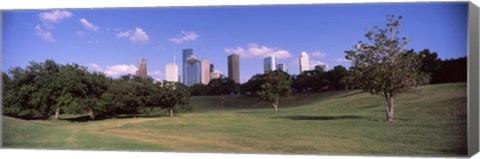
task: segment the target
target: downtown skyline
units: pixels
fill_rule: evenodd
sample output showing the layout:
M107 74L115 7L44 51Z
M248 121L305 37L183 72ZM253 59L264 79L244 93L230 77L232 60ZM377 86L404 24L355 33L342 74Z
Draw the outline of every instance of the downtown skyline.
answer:
M467 35L467 3L449 3L358 4L341 4L274 6L176 7L167 8L103 9L33 10L3 11L3 29L2 70L5 71L16 66L25 67L29 61L43 62L47 59L52 59L59 63L76 63L87 67L92 71L100 71L111 77L117 77L123 74L136 74L138 57L145 57L148 61L148 75L157 80L165 80L165 65L172 62L174 56L181 57L183 48L192 48L195 55L200 59L205 59L215 66L215 70L225 75L228 74L227 57L233 53L239 54L240 72L240 82L244 83L253 75L263 73L263 58L272 55L277 56L277 63L288 64L288 74L299 74L299 56L304 50L309 56L310 67L320 64L327 64L329 70L337 65L350 66L349 62L344 59L344 51L350 49L360 40L366 40L363 36L367 29L377 25L382 27L385 23L385 14L392 14L404 16L401 28L401 35L411 39L407 49L423 50L428 49L439 54L442 59L462 57L467 55L466 47ZM178 74L183 77L182 68L179 64Z

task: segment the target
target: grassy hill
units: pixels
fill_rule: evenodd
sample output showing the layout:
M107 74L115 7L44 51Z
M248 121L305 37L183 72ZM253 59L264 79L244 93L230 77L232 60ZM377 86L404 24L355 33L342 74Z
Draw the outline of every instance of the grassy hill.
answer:
M256 97L240 96L226 96L224 106L220 106L220 96L192 97L191 102L194 108L194 112L179 115L173 118L164 116L115 119L88 122L52 121L26 121L3 116L3 146L13 148L33 148L124 150L201 152L307 154L343 154L356 155L361 154L384 155L465 156L467 152L466 125L466 83L455 83L425 86L417 93L404 94L395 98L394 123L386 123L383 97L356 90L352 91L339 91L305 94L298 94L282 100L279 112L275 112L270 104L260 101Z

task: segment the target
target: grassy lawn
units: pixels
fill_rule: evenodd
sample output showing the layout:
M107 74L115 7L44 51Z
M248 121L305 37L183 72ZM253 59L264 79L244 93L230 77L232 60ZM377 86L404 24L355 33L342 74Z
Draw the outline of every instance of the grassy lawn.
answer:
M178 115L173 118L164 116L111 119L97 121L79 122L42 120L26 121L3 116L3 146L11 148L69 149L122 150L201 152L301 154L324 154L355 155L360 154L383 155L448 156L466 156L467 152L466 114L467 92L465 83L455 83L425 86L417 93L404 94L394 98L395 110L394 123L386 123L383 97L357 91L339 91L294 95L280 103L280 112L275 112L270 104L260 101L256 97L238 96L227 96L223 108L220 104L220 96L192 97L191 103L194 107L194 112Z

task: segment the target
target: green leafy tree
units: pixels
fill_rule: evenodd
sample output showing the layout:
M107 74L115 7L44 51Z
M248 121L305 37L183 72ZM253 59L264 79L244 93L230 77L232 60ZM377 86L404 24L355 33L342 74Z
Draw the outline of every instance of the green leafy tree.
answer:
M276 112L278 111L279 104L279 100L281 96L285 97L289 95L290 94L291 80L289 76L285 73L281 71L270 71L265 74L265 75L263 79L263 83L259 92L257 92L257 95L263 100L270 102L273 106Z
M346 78L348 74L348 70L344 67L340 65L333 67L333 70L328 71L327 74L329 86L330 91L331 90L339 90L344 89L346 88L347 80Z
M313 70L304 71L299 75L293 77L292 86L292 87L301 92L312 91L319 91L327 87L329 83L327 76L327 73L320 67L315 67L315 69Z
M261 86L261 85L263 82L263 80L264 74L257 74L253 76L247 81L247 82L241 85L241 92L245 94L246 93L252 94L256 95L259 90L260 92Z
M204 96L209 94L209 87L207 85L203 84L194 84L193 86L189 87L190 94L193 96Z
M223 78L212 79L209 83L208 86L210 89L212 95L220 95L220 103L223 108L224 106L224 96L233 93L237 93L235 92L239 89L236 87L239 87L233 79L223 77Z
M189 104L189 100L190 94L187 87L181 83L175 82L164 81L160 83L157 83L158 88L158 92L156 94L157 96L155 104L161 106L162 109L164 109L168 110L170 116L173 117L174 109L175 107Z
M354 68L353 75L353 80L358 88L363 89L373 94L378 94L384 96L386 111L386 121L393 121L394 109L393 99L398 94L403 93L425 83L428 79L426 75L420 71L421 62L418 57L414 54L407 53L405 49L408 42L406 38L402 38L398 29L400 25L401 16L397 17L391 15L387 15L387 21L386 28L380 28L376 26L371 30L367 32L365 36L369 42L365 43L361 41L354 47L354 50L345 51L347 55L346 58L352 60L352 64Z

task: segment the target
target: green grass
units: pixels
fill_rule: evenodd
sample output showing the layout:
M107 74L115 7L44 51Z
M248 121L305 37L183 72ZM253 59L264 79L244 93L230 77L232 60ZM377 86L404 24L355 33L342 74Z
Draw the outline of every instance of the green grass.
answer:
M361 154L384 155L447 156L467 156L466 137L466 83L454 83L425 86L417 93L402 94L395 98L395 114L393 123L385 122L384 102L382 97L358 91L340 91L294 95L280 103L280 111L275 113L271 104L260 101L256 97L238 96L226 96L224 106L220 106L220 96L192 97L191 102L195 112L179 115L173 118L165 117L114 119L86 122L52 121L26 121L3 116L3 146L15 148L93 149L108 150L178 151L183 152L221 152L244 153L319 154L357 155Z

